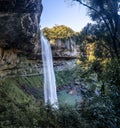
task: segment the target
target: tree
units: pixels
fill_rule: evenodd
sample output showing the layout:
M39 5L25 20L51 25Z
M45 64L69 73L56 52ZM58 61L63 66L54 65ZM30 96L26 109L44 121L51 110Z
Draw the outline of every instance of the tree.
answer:
M95 56L98 58L109 58L113 56L112 53L113 55L113 48L111 44L112 40L109 37L108 31L107 30L104 24L92 24L88 23L83 29L81 32L79 37L80 41L78 42L82 42L83 48L85 48L85 44L86 45L90 43L95 43Z
M73 38L77 36L78 34L78 33L73 31L72 29L68 27L63 25L58 25L60 26L55 26L52 28L47 28L47 27L43 29L43 33L48 40L58 40L56 39L65 40L71 38Z
M109 38L110 37L112 41L111 44L112 42L113 52L114 50L113 55L113 57L117 57L119 60L120 55L119 50L120 52L120 14L119 16L120 8L120 0L74 0L72 1L76 1L85 6L89 9L89 13L88 13L89 15L92 19L93 20L100 24L100 23L104 24L105 28L106 27L109 34Z

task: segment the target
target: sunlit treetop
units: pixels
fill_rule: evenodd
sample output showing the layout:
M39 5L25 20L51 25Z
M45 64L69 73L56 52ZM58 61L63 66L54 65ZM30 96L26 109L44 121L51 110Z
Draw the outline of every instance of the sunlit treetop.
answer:
M53 40L62 39L60 40L64 39L62 40L72 38L78 35L79 34L71 29L71 28L64 25L58 25L60 26L57 25L52 28L45 27L43 30L43 33L45 37L49 40Z

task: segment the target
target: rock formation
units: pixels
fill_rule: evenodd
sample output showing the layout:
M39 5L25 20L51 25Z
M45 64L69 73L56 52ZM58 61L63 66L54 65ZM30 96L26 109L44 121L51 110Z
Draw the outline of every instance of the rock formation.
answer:
M0 75L1 77L11 73L11 72L18 73L18 70L14 70L21 67L20 65L24 62L25 64L25 61L22 61L23 59L27 61L27 65L29 60L29 59L32 54L36 54L39 51L40 47L39 49L40 36L39 38L40 32L39 27L40 17L42 10L41 0L0 0Z
M0 29L1 27L0 34L0 47L3 48L8 49L12 48L20 50L27 52L31 52L36 46L39 41L39 24L41 12L42 11L41 0L0 0Z
M52 43L52 46L53 56L57 58L58 57L59 58L70 59L74 59L78 57L79 53L79 47L76 43L76 41L71 38L69 39L67 39L63 41L64 40L57 39L53 45Z
M10 76L8 77L10 77L18 75L26 76L27 75L36 75L42 72L42 66L40 62L41 55L40 54L40 31L39 26L40 22L40 18L42 11L42 7L41 0L0 0L0 77ZM53 54L54 60L58 60L53 62L56 70L60 70L69 69L75 65L75 61L71 60L76 58L78 54L77 51L78 49L75 42L72 41L74 40L66 40L64 43L59 40L60 41L56 42L56 46L53 46Z

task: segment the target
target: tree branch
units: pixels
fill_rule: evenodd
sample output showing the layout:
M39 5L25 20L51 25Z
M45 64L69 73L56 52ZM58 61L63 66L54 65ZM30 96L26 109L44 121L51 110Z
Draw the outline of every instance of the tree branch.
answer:
M74 0L72 1L77 1L78 2L84 6L94 11L101 17L105 24L112 38L113 34L107 22L102 14L93 7L89 6L81 1L82 0Z

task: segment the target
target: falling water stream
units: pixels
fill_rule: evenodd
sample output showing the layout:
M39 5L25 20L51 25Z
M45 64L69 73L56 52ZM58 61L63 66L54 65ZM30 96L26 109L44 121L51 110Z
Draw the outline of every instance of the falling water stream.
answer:
M43 67L44 75L44 100L46 105L48 104L52 106L54 108L58 108L58 101L56 89L56 81L54 71L53 65L53 61L51 49L49 41L44 37L42 33L41 34L41 38L42 54Z

